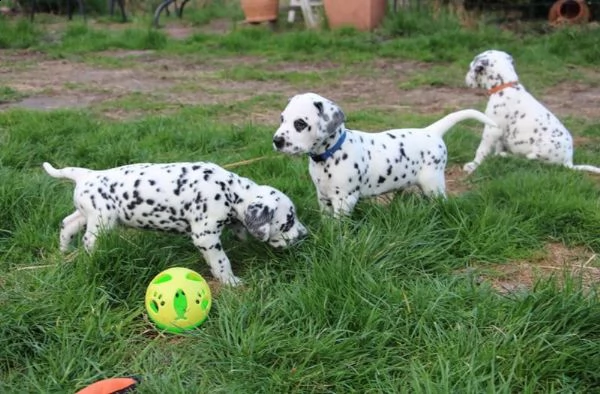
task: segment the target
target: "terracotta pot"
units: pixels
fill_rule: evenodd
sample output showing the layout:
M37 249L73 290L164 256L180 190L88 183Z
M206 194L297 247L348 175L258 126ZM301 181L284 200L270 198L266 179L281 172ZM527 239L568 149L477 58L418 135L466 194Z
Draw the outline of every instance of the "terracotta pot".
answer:
M241 0L241 7L246 17L246 21L254 23L259 22L273 21L278 18L279 4L279 0Z
M387 4L387 0L323 0L324 10L329 23L330 28L335 28L345 26L352 26L360 30L366 31L371 30L379 25L385 15Z
M587 23L590 19L591 15L589 7L584 0L557 0L550 9L548 18L551 25Z

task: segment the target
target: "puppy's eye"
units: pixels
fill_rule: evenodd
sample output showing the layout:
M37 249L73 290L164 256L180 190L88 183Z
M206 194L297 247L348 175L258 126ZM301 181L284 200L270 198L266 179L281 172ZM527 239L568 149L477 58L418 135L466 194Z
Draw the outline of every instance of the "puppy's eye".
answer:
M477 65L479 66L476 66L474 71L476 72L474 73L478 73L478 74L483 72L484 68L485 67L481 65Z
M298 133L299 132L300 132L308 126L306 122L302 119L298 119L294 121L294 127Z

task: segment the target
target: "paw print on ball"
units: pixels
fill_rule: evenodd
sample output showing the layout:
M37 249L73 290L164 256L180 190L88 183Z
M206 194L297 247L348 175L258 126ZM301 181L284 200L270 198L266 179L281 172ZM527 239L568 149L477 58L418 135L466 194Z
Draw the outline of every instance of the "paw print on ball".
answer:
M206 290L202 289L196 293L195 304L201 306L199 307L203 310L207 310L209 306L210 301L210 297L207 297Z
M159 313L157 312L165 305L165 301L163 299L163 295L155 291L152 296L152 298L149 305L150 305L151 310L155 313Z

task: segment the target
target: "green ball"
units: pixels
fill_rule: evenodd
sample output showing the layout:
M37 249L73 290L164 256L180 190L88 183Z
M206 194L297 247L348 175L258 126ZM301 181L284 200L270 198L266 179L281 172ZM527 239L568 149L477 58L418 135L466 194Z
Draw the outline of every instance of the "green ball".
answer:
M211 292L207 282L201 275L190 269L179 267L174 267L163 271L154 277L147 289L145 297L145 305L149 317L159 328L172 333L179 333L196 328L206 320L212 304Z

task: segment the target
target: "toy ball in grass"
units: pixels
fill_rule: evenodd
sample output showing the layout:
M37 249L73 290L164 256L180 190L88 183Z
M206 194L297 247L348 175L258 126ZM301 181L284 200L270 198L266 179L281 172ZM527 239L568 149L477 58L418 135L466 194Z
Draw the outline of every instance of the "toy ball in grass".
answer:
M149 317L159 328L172 333L180 333L197 327L205 321L211 307L211 294L209 286L203 277L195 271L180 267L174 267L163 271L153 278L146 291L145 302L146 309Z

